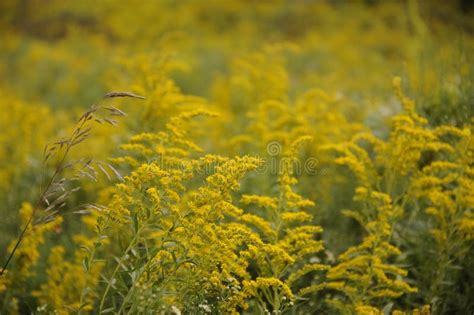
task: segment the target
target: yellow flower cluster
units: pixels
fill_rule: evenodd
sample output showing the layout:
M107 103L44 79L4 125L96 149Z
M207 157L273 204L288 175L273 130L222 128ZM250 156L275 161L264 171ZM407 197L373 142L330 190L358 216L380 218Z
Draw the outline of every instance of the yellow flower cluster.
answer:
M155 1L123 0L108 1L0 0L0 204L1 223L0 250L8 261L0 277L0 313L123 314L461 314L473 309L474 279L474 149L472 112L474 25L467 1L308 1L276 0L272 1L210 0ZM64 160L70 124L90 105L101 110L87 117L79 134L86 140ZM65 150L45 163L40 153L53 136L62 140L53 145ZM29 202L45 187L51 174L53 179L35 209ZM35 211L36 215L17 244L15 238ZM61 209L48 210L55 195L61 195ZM114 116L126 116L118 127Z
M28 169L39 165L41 161L36 159L37 153L41 151L48 138L53 134L52 124L47 122L56 120L58 118L53 115L48 107L40 104L31 104L25 103L9 94L4 91L0 91L3 99L1 104L9 104L1 106L0 125L2 129L0 136L0 190L5 191L13 186L18 184L19 177L23 175L22 173Z
M367 234L360 245L352 247L339 256L339 263L328 271L327 277L331 281L325 286L344 292L347 296L350 302L359 313L359 308L372 308L377 305L377 301L381 298L396 298L405 293L413 293L418 291L399 278L408 275L405 270L388 263L390 257L401 254L400 250L390 243L394 222L401 213L395 208L389 195L374 191L370 193L364 188L360 187L357 192L356 199L364 204L364 212L346 211L345 214L354 218L364 226ZM332 301L338 306L339 301Z
M247 284L251 286L250 292L257 297L259 308L262 312L267 309L267 305L271 305L273 311L282 312L293 303L293 292L303 295L309 294L319 290L323 287L317 283L307 287L297 289L298 279L314 271L325 271L328 267L318 263L310 263L308 257L315 255L323 249L322 242L315 239L315 235L322 232L322 227L308 224L313 217L302 209L314 206L313 202L304 198L294 191L294 186L297 182L292 164L297 161L298 148L312 137L303 136L296 139L291 144L282 154L284 158L282 167L278 176L278 197L272 197L253 195L244 195L241 200L245 204L249 205L253 204L265 210L265 219L254 215L251 222L269 243L254 254L260 274L268 278L261 278ZM274 283L274 287L280 288L275 293L268 289L269 283ZM245 222L248 215L241 216Z
M102 266L98 264L94 266L92 272L86 275L82 263L84 254L82 250L76 253L75 261L70 262L65 259L65 248L61 246L52 247L49 257L48 262L49 267L46 272L47 277L47 281L41 285L38 291L33 291L32 295L37 298L42 305L48 305L49 309L54 311L59 314L70 314L72 310L78 310L91 311L93 308L93 295L88 294L86 298L81 301L81 296L85 287L91 290L97 286L99 279L99 274Z
M23 281L34 274L34 268L40 257L40 251L39 246L45 243L45 234L49 232L59 232L60 227L63 220L59 215L52 220L46 223L30 226L26 231L23 238L21 246L18 249L16 255L16 268L14 276L16 280L21 280ZM19 211L23 226L27 224L34 210L32 205L25 202ZM13 241L9 247L9 251L12 251L17 241ZM6 276L13 277L12 273L10 273Z
M142 311L152 298L155 303L175 304L187 310L200 308L186 292L197 292L202 288L207 296L217 300L217 308L224 312L236 313L239 308L247 308L249 299L255 298L261 310L270 308L276 311L282 311L294 304L294 288L298 288L298 279L312 272L327 270L326 266L316 263L308 263L308 258L322 250L322 242L314 239L314 235L323 231L319 226L300 224L311 221L312 216L301 209L313 206L314 203L300 196L291 188L297 183L292 164L297 161L298 148L311 137L298 137L290 146L284 155L286 159L278 179L279 197L243 195L240 201L245 205L255 204L268 210L267 214L262 216L239 208L233 200L233 194L240 189L240 182L245 174L258 168L263 160L248 156L230 158L214 155L192 156L201 150L188 138L187 127L191 118L208 112L199 110L183 113L171 119L166 132L140 134L131 138L131 143L141 145L125 147L134 155L116 159L124 161L133 159L132 170L116 188L105 211L98 218L96 230L100 233L111 228L130 240L129 246L117 265L116 271L123 268L137 243L144 243L156 253L140 259L142 266L125 292L122 307ZM99 309L107 305L107 295L112 286L108 284ZM316 291L316 284L298 291L307 294ZM248 270L254 263L260 277L254 277ZM117 278L117 272L113 272L109 281ZM199 184L198 178L204 178L204 185ZM60 268L69 269L76 265L67 265ZM69 299L64 297L63 304L67 304ZM51 273L58 273L52 266ZM113 242L105 246L113 248ZM136 300L137 296L147 298ZM184 283L178 279L188 279Z
M344 144L327 146L326 149L337 152L336 163L348 166L354 173L360 185L355 191L354 200L361 206L359 211L346 210L342 212L361 224L367 234L360 245L352 247L339 256L339 263L328 271L328 287L344 292L357 312L378 315L377 300L384 297L395 298L405 293L413 293L418 291L400 279L407 275L406 271L394 265L388 264L389 258L401 254L400 249L391 244L398 221L402 219L407 205L414 204L418 207L426 207L426 213L435 218L435 226L431 231L440 248L443 257L463 257L466 252L462 245L471 240L470 236L472 200L472 138L470 130L444 126L429 129L427 120L416 113L414 103L401 93L400 78L394 78L395 90L406 111L393 119L393 128L387 141L382 141L367 133L356 135L352 141ZM342 301L336 299L330 302L336 307L343 308L347 307ZM437 275L442 278L448 263L438 267ZM431 291L438 285L432 282ZM362 142L368 143L370 147L365 146Z

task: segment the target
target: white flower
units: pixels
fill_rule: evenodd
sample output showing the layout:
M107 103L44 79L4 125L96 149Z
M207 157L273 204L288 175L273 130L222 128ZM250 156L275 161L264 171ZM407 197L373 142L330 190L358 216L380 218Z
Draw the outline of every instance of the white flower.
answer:
M181 315L181 311L175 306L173 304L171 307L171 311L176 315Z
M202 308L205 312L210 313L212 312L212 310L210 306L206 304L199 304L199 307Z

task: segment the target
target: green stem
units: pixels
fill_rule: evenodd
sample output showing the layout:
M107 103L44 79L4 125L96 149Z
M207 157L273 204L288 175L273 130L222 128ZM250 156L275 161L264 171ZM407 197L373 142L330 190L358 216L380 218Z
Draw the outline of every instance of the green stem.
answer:
M141 229L138 229L132 240L130 242L127 248L124 253L119 260L118 264L117 265L107 283L107 286L101 299L100 305L99 308L99 314L101 313L105 303L105 300L110 289L112 282L112 281L115 277L115 276L122 264L122 263L130 250L131 250L139 236Z
M89 256L87 265L88 267L84 276L85 278L85 282L84 286L81 291L81 295L80 297L78 314L80 315L81 313L82 305L83 305L86 294L88 275L89 275L89 271L95 255L95 245L94 248Z
M43 192L38 199L34 207L32 212L20 234L15 245L10 253L10 254L4 265L0 271L0 276L4 276L3 275L17 250L18 249L25 234L32 222L41 204L44 197L48 192L55 179L59 175L62 170L63 165L68 154L70 149L70 145L68 145L62 159L61 160L49 182Z
M134 292L135 284L137 282L133 282L131 285L130 289L127 293L127 294L123 300L122 304L118 312L118 314L121 314L130 297L132 294L130 293ZM149 259L143 268L142 272L136 277L137 281L139 280L142 274L143 276L144 271L147 270L147 269L149 265L152 261L152 259Z

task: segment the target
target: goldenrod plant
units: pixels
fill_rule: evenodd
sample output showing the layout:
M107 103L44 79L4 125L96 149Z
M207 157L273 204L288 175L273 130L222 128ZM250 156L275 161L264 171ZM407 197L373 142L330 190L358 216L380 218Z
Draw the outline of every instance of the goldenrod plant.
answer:
M0 314L418 314L467 314L474 310L474 122L473 89L474 7L465 0L331 1L155 0L74 1L0 0L0 259Z

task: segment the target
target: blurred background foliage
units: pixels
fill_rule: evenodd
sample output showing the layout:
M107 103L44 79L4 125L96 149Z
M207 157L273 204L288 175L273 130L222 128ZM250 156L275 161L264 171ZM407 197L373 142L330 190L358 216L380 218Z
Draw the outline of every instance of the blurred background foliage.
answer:
M314 220L325 228L324 237L328 257L334 257L350 246L360 242L363 231L353 220L340 216L340 210L351 207L355 180L344 168L331 166L331 157L320 153L320 146L349 140L356 131L368 129L384 139L388 136L389 118L402 111L390 84L392 76L401 76L404 90L415 102L419 112L425 116L433 127L445 124L460 127L471 125L474 111L474 7L470 1L381 1L241 0L171 1L105 0L101 1L21 0L2 0L0 4L0 200L1 256L5 258L7 246L19 231L17 210L23 201L31 201L40 181L43 145L67 133L73 121L87 108L110 90L131 90L148 98L143 102L121 101L121 106L129 115L118 129L98 128L85 154L102 160L117 153L116 147L130 135L142 131L158 131L172 117L185 110L204 105L220 113L220 118L203 121L191 132L206 151L231 156L238 154L266 154L267 143L280 137L277 123L279 118L310 131L315 143L302 154L319 158L318 175L301 175L298 192L316 202ZM473 293L473 258L471 254L464 262L465 279L456 278L464 292L451 291L442 303L445 311L472 309L473 303L461 298ZM67 215L62 230L46 241L52 244L70 244L73 234L82 229L76 215ZM68 207L95 200L105 184L87 184ZM250 179L242 185L242 192L268 192L272 178ZM289 109L272 112L256 105L268 100L289 104ZM432 303L419 297L403 303L414 304ZM40 277L28 284L33 289L45 280ZM467 278L471 280L471 287L464 287Z

